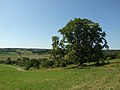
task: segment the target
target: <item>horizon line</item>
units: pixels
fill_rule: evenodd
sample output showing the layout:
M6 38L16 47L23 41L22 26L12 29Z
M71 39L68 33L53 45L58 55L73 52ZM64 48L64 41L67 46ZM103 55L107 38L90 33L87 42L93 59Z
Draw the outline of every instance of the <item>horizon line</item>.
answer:
M0 48L4 48L2 49L7 48L20 48L33 49L51 49L53 48L43 47L0 47Z
M0 47L0 49L9 48L16 48L21 49L19 48L28 49L51 49L53 48L43 47ZM120 50L120 48L110 48L107 50ZM103 50L104 50L104 49L103 48Z

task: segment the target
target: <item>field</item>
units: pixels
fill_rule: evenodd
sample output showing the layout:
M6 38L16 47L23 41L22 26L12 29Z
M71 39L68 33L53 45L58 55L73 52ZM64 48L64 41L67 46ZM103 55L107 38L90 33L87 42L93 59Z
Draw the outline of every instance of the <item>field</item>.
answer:
M11 60L17 60L19 58L26 57L32 59L38 59L43 58L47 58L51 55L47 54L43 54L39 55L37 53L33 53L29 51L25 51L21 53L21 56L18 56L20 55L16 52L0 52L0 60L8 60L6 59L11 58Z
M111 64L99 67L89 67L78 69L80 68L63 68L47 69L33 70L25 71L20 69L19 67L1 64L0 65L0 90L120 90L120 59L115 59L110 61Z

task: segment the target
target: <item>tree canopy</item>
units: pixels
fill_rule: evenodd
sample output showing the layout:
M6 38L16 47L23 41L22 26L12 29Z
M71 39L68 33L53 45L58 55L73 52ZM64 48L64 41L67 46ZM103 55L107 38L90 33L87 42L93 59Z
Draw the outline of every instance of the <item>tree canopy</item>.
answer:
M102 49L107 48L108 48L107 42L105 38L106 34L102 29L98 23L95 23L90 20L86 19L76 18L74 20L70 20L67 24L66 26L59 30L58 31L62 36L61 41L58 36L53 36L52 39L52 47L53 45L52 54L53 58L57 60L63 60L74 61L80 65L82 65L87 62L90 62L97 61L102 58L103 54L102 53Z

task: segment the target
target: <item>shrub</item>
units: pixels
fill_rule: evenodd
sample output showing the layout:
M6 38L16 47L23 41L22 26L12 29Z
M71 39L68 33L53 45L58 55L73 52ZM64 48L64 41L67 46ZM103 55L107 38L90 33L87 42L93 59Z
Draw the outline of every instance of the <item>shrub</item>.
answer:
M110 64L109 60L108 62L107 60L107 64Z
M96 62L95 65L96 66L101 66L101 63L100 62Z
M118 58L117 57L117 54L107 54L105 57L104 55L105 59L109 60Z
M53 67L60 67L61 60L54 60L53 59L54 63Z
M102 66L107 64L111 64L110 63L109 61L105 62L103 61L101 62L96 62L95 66Z
M21 59L20 66L24 66L22 67L26 66L26 65L29 61L31 59L24 57Z
M41 65L42 67L49 68L53 66L54 62L49 60L46 60L42 62Z
M6 60L6 64L12 64L12 62L10 58L9 58Z
M120 58L120 53L118 53L117 56L117 58Z
M29 70L30 68L30 64L27 63L24 68L25 70Z
M62 67L66 67L66 62L65 61L61 61L60 65L58 66Z
M39 64L40 64L38 60L36 60L33 65L34 68L39 69Z
M39 69L39 64L40 64L38 60L36 59L31 59L26 62L25 63L25 69L28 70L32 67L38 69Z
M0 64L4 64L6 62L4 60L0 60Z
M21 63L21 59L19 57L16 62L16 65L20 65Z

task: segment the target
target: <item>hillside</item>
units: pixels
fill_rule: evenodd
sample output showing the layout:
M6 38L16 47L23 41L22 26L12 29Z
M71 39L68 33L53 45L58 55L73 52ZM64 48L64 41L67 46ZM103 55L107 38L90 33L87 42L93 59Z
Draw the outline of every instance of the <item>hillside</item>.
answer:
M7 65L0 65L0 90L119 90L120 86L120 59L113 59L115 60L111 60L109 65L107 65L99 67L88 67L80 69L78 68L74 68L69 69L65 68L45 69L34 71L36 70L22 71L17 69L18 67Z

